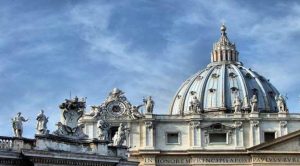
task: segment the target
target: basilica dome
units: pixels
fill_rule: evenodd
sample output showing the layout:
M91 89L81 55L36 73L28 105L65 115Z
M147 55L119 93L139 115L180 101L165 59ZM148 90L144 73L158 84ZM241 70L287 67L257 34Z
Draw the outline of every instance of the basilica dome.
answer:
M230 42L226 33L226 28L223 24L221 27L221 36L218 42L213 45L213 49L211 53L211 62L205 69L201 70L186 80L181 86L174 97L170 107L169 113L173 115L180 114L187 114L191 113L191 107L196 106L192 103L198 103L199 110L203 113L210 112L223 112L227 113L234 112L235 108L234 104L238 99L240 103L240 112L250 112L252 104L251 103L254 95L257 101L256 106L257 112L277 112L281 110L277 108L278 103L276 101L279 96L282 98L278 91L267 79L251 69L244 67L242 63L239 60L239 53L236 48L235 44Z

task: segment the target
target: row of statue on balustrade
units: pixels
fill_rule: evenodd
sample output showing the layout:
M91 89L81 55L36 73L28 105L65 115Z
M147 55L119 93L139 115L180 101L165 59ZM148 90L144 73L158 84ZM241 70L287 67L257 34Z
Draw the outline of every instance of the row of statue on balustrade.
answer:
M45 135L49 134L49 130L47 129L47 125L49 117L46 117L43 110L41 110L41 112L37 115L36 120L37 120L36 129L36 134L39 135ZM16 117L13 118L12 121L13 130L15 137L22 138L23 130L23 122L27 122L29 119L24 118L21 113L22 112L18 112ZM126 140L126 136L130 130L122 123L121 122L118 128L118 129L112 139L113 143L113 145L117 146L121 146L124 142ZM104 141L110 141L108 136L111 125L103 119L99 119L97 123L98 131L98 136L99 140Z
M15 138L16 137L17 137L21 138L23 134L23 122L27 122L29 119L24 118L21 113L20 111L15 117L11 119L12 121L12 125ZM49 132L49 130L47 130L47 125L49 117L46 117L43 110L41 110L41 112L37 115L36 120L37 120L36 129L36 134L48 134Z
M197 96L194 96L190 102L189 109L190 112L193 113L202 113L203 111L203 109L201 107L201 103ZM277 95L279 96L275 96L276 103L277 107L276 109L277 109L279 113L283 113L288 112L288 111L284 97L281 95ZM233 101L233 105L234 113L240 113L242 109L242 107L243 103L247 107L248 104L247 100L244 100L244 102L242 102L239 96L237 95L236 95ZM256 94L254 94L250 100L250 109L252 113L259 112L258 107L258 99ZM247 99L247 97L244 98Z

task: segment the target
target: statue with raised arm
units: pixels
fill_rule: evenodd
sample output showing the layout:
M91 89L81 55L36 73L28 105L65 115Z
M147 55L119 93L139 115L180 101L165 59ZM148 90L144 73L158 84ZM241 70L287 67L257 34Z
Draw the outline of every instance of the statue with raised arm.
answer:
M251 99L251 110L252 114L253 112L257 112L258 110L258 100L256 94L254 94Z
M236 95L233 103L234 109L234 113L240 113L241 111L241 106L242 104L240 98Z
M40 110L42 111L37 115L36 121L37 119L36 131L37 129L36 134L44 135L42 134L48 134L49 132L49 130L47 130L47 126L48 120L49 118L44 115L44 110Z
M110 128L110 124L105 121L101 119L99 121L98 119L97 126L98 130L99 128L98 133L99 140L108 141L108 133Z
M277 108L280 113L287 112L287 110L286 106L285 101L282 95L277 95L279 96L275 96L276 104L277 104Z
M15 137L17 137L21 138L23 133L23 122L29 121L27 120L29 119L25 119L22 115L21 117L21 112L17 113L17 116L11 119L12 120L12 124Z
M151 96L147 97L149 98L143 100L144 104L145 102L146 112L148 114L152 114L153 112L154 105L154 101L153 101Z
M126 139L126 131L129 130L129 129L125 127L121 122L117 132L115 134L113 138L113 145L116 146L122 146L122 145Z

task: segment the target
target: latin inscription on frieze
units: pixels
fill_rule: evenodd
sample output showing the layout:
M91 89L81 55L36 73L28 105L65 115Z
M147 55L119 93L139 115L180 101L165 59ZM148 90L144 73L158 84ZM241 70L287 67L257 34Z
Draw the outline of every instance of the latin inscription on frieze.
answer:
M208 156L194 157L181 157L183 156L177 157L164 157L148 158L144 158L144 163L147 164L165 165L179 165L200 164L239 164L260 163L299 163L300 165L300 156L292 156L294 155L288 156L265 156L261 155L263 156L252 156L254 157L246 156L227 156L213 157Z

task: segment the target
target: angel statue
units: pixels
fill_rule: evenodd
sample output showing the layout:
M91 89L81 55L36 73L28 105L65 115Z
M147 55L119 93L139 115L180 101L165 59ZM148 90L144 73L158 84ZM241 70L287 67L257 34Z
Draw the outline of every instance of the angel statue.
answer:
M36 134L48 134L49 132L49 130L47 130L47 123L49 118L44 115L44 110L41 110L39 114L38 113L36 120L37 120L36 131L37 129Z
M142 105L144 104L137 106L131 106L130 111L129 109L129 114L130 118L134 119L138 119L143 117L143 115L138 111L139 109L140 108L145 105Z
M20 138L22 137L23 129L23 122L29 121L27 120L29 119L25 119L22 115L21 117L21 112L18 112L16 117L12 118L11 121L12 119L12 124L15 137L19 137Z

